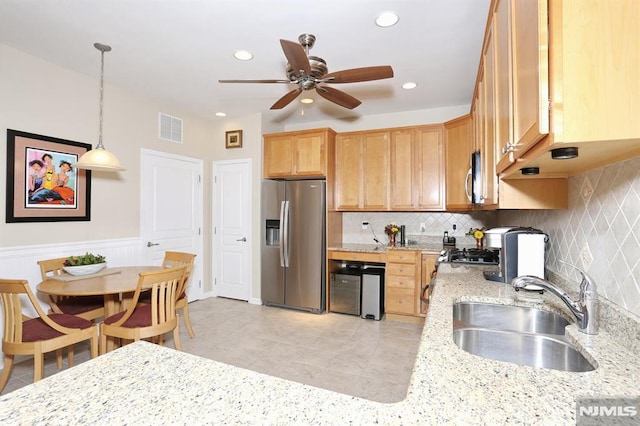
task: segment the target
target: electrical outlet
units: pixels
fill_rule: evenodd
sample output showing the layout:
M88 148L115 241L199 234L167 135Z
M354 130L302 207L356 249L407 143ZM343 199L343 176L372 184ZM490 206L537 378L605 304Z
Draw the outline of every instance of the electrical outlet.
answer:
M457 228L457 225L455 224L454 225L453 223L452 228L454 232Z
M420 223L420 231L421 233L425 233L426 231L426 224L424 223Z
M364 221L363 223L362 221L362 229L364 230L368 229L369 222Z

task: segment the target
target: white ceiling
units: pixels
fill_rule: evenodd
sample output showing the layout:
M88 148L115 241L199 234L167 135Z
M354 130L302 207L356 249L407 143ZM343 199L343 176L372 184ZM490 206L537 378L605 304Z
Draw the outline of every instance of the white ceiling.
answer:
M100 52L93 47L94 41L108 44L114 49L105 55L105 81L201 117L212 119L217 111L224 111L231 117L263 112L267 120L287 123L342 119L351 120L359 116L470 104L490 0L324 0L317 2L288 0L0 0L0 42L51 62L97 78L100 70ZM269 111L270 105L295 86L284 84L220 84L218 79L286 79L286 62L279 39L295 41L301 33L312 33L318 38L310 53L326 60L330 72L359 67L392 65L395 76L391 79L333 86L361 100L363 104L351 111L330 103L311 91L305 93L317 101L301 111L300 97L280 111ZM379 28L373 23L377 14L387 10L398 12L399 23L389 28ZM231 54L240 48L253 51L254 59L245 63L234 59ZM413 90L403 90L400 86L407 81L415 81L419 86Z

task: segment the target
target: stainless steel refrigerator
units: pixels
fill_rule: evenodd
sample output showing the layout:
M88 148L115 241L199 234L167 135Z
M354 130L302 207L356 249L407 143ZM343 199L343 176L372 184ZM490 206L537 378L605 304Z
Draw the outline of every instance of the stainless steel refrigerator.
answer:
M319 313L323 312L326 306L325 301L326 288L325 269L326 244L325 239L325 180L272 181L264 179L262 187L261 297L263 304L293 308Z

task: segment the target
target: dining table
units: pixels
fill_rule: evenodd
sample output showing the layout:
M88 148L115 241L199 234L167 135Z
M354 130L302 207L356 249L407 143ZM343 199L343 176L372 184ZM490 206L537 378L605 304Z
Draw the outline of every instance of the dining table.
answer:
M162 269L162 266L146 266L131 266L106 268L97 273L88 275L77 275L63 274L49 277L39 283L36 287L37 291L45 294L59 296L94 296L99 295L104 296L105 318L121 311L136 289L140 273Z

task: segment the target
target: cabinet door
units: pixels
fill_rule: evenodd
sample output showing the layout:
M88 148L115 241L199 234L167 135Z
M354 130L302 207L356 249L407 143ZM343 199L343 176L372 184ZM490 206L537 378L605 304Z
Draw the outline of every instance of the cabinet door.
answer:
M426 315L428 306L428 300L433 289L434 288L427 288L431 281L431 275L436 272L435 266L438 256L435 254L422 254L421 259L421 287L419 300L420 304L418 312L422 315Z
M513 142L512 125L512 77L511 57L510 5L510 0L496 0L495 12L492 27L494 28L493 35L495 40L496 64L496 142L497 154L496 161L499 165L497 171L499 172L514 161L514 155L510 147Z
M414 132L410 129L404 129L391 131L390 153L391 165L391 209L413 210L416 207L414 194L415 190L414 180L416 159L414 143Z
M493 29L491 26L487 33L487 41L483 55L484 78L481 92L480 93L483 110L482 119L484 123L482 146L481 145L482 178L482 197L481 202L485 205L497 204L497 191L498 187L497 183L495 151L495 70L495 40L493 37Z
M294 172L293 163L294 135L265 136L264 139L264 151L263 174L265 178L270 178L287 177L292 176Z
M321 177L326 176L326 137L325 133L320 132L318 133L305 134L297 136L295 140L294 163L294 172L296 176L305 177Z
M530 147L549 133L549 110L548 105L549 99L548 58L549 46L548 41L547 0L511 0L512 38L512 47L513 63L512 67L513 89L513 139L517 143L516 156L522 154Z
M445 162L446 178L445 182L446 190L446 210L468 210L471 206L470 200L467 196L467 173L470 167L470 160L471 156L473 139L472 122L470 114L445 123Z
M416 156L418 160L418 164L415 182L418 191L417 198L417 207L422 210L443 210L445 205L445 188L444 153L443 130L441 126L431 127L420 128L414 131Z
M388 132L372 132L363 134L363 167L362 184L363 202L362 206L364 209L379 210L385 210L389 208L389 200L388 196L389 190L389 147L390 145Z
M363 137L359 135L340 135L336 136L335 155L335 201L336 209L341 210L355 210L361 208L361 185L363 150Z

